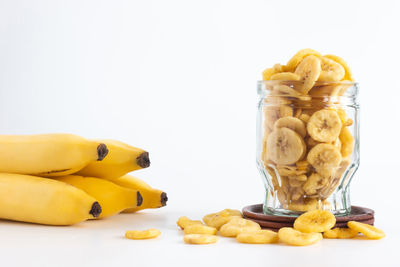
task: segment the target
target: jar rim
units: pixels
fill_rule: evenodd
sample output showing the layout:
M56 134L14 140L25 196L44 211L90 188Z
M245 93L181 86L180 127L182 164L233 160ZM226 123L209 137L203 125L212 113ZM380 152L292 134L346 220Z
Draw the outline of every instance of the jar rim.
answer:
M316 80L315 85L319 86L326 85L335 85L333 84L340 85L353 85L358 86L358 84L357 82L347 81L329 82L325 81L317 81ZM302 84L303 82L304 81L288 80L258 80L257 83L260 84L272 84L284 82L289 82L295 84Z
M316 81L313 87L321 87L321 88L325 86L330 87L342 86L346 88L340 95L333 95L323 91L316 94L312 94L313 97L330 97L353 98L357 98L359 91L359 84L356 82L347 81L331 82L324 82ZM270 95L271 90L274 86L282 84L282 85L286 85L293 88L297 85L303 84L303 81L278 80L272 80L264 81L266 80L261 80L257 82L257 91L260 96L265 96Z

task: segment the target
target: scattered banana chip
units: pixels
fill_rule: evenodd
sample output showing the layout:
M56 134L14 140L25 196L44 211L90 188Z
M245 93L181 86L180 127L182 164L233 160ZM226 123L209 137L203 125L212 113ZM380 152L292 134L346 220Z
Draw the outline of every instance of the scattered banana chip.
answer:
M184 233L187 234L203 234L216 235L217 231L217 229L216 228L200 224L193 224L191 225L187 225L184 229Z
M218 213L222 216L238 216L242 217L242 215L241 211L233 209L225 209L221 211Z
M315 210L313 211L309 211L301 215L295 220L294 225L295 229L305 233L309 233L316 232L314 233L324 232L330 230L336 223L336 219L334 215L330 211L324 210Z
M188 234L184 236L184 242L188 244L210 244L215 243L218 241L218 237L214 235L202 234Z
M280 240L285 243L289 245L298 246L305 246L313 244L319 241L323 238L321 233L303 233L292 228L288 227L285 227L280 229L278 233L279 239Z
M241 212L238 210L229 209L225 209L217 213L214 213L206 215L203 218L204 223L209 226L215 228L219 230L221 226L227 223L233 218L237 217L241 218L242 216Z
M158 229L150 229L146 230L132 230L126 231L125 236L126 238L131 239L137 240L146 239L150 239L158 237L161 233Z
M265 244L274 243L278 242L278 233L268 230L258 230L258 231L247 233L242 233L238 234L236 238L238 242L242 243L255 244Z
M385 237L385 233L381 230L375 227L368 224L366 224L354 221L349 221L347 224L349 228L354 230L358 232L360 232L368 238L371 239L380 239L384 237Z
M349 239L353 238L358 235L358 231L356 231L350 228L335 228L324 232L323 235L324 238L333 239Z
M186 228L187 226L195 224L199 224L202 225L202 222L198 220L192 220L185 216L182 216L178 219L177 224L182 230Z
M260 225L252 221L245 219L237 217L233 218L229 221L229 222L225 224L220 228L220 232L221 236L230 237L236 237L238 234L243 233L247 233L256 231L261 230L261 229Z

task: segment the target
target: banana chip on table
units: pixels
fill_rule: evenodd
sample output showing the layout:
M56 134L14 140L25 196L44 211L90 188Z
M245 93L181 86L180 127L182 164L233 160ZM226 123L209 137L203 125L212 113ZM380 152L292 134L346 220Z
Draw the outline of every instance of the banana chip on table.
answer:
M303 233L299 231L289 227L283 227L285 228L281 228L278 232L279 240L289 245L296 246L305 246L314 244L318 242L323 239L323 237L321 233L312 232L310 233Z
M348 239L356 237L358 235L358 231L354 230L350 228L333 228L335 229L331 229L324 232L323 235L324 238L333 239Z

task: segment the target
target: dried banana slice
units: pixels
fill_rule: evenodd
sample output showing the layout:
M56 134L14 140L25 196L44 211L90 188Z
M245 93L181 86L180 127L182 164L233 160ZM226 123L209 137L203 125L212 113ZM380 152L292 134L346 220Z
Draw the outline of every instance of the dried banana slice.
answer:
M320 58L321 64L321 72L319 76L318 81L331 82L335 82L340 81L344 78L345 72L345 70L341 65L334 61L328 58L322 57Z
M342 144L339 138L337 138L333 143L332 141L332 145L333 145L338 148L339 152L341 150Z
M300 119L293 117L285 117L278 119L274 124L274 129L285 127L293 130L297 133L303 138L305 137L307 133L306 128L304 124Z
M330 144L318 144L312 148L309 152L307 156L307 161L314 167L318 174L324 177L331 177L332 173L333 175L340 164L342 158L341 154L338 149L334 146Z
M204 223L208 226L213 227L219 230L221 226L227 223L232 219L237 217L240 218L242 217L241 212L237 210L226 209L224 210L219 212L206 215L203 218Z
M296 110L295 108L294 117L299 118L302 113L302 109L301 108L297 108Z
M305 160L301 161L296 162L296 166L298 170L304 170L308 171L309 167L311 166L309 162Z
M319 189L323 188L324 187L329 183L329 179L320 175L317 173L312 173L308 178L303 187L304 191L305 191L306 195L311 196L317 194Z
M125 236L126 238L136 240L146 239L150 239L158 237L162 233L157 229L149 229L147 230L132 230L126 231Z
M237 241L241 243L256 244L265 244L274 243L278 242L278 233L268 230L260 230L250 233L241 233L236 237Z
M349 228L350 228L358 232L360 232L368 238L371 239L380 239L384 237L385 237L385 233L381 230L375 227L368 224L366 224L354 221L349 221L347 224Z
M321 143L322 142L319 142L311 138L312 137L307 137L305 140L307 147L310 149L317 145Z
M347 127L343 127L339 135L339 138L341 142L341 151L342 157L347 157L351 155L353 151L354 145L354 139L350 131Z
M218 241L218 237L214 235L200 234L189 234L184 236L184 242L188 244L208 244L215 243Z
M290 210L303 212L308 211L314 210L318 209L319 205L318 200L314 198L304 198L306 199L302 199L297 202L292 202L288 205L288 209Z
M315 56L311 55L310 55L306 57L305 57L297 67L295 71L295 74L300 75L300 80L304 83L301 87L301 93L306 94L308 93L318 79L320 75L321 71L321 63L319 58Z
M296 81L300 80L300 76L294 73L290 72L281 72L279 73L273 74L270 78L270 80L274 80L291 81Z
M222 216L237 216L242 217L242 214L240 210L232 209L225 209L221 211L218 213Z
M282 117L293 116L293 110L290 106L282 105L279 108L280 115L281 119Z
M321 142L334 142L338 137L340 133L342 126L341 120L336 112L332 110L323 109L316 112L311 116L307 124L307 130L310 136L315 140Z
M284 227L279 230L278 235L280 240L289 245L298 246L304 246L311 245L318 242L318 241L322 240L322 234L320 233L303 233L292 228L288 227Z
M265 106L264 109L264 125L270 129L272 130L273 128L273 126L276 120L280 118L280 111L279 107L273 106Z
M309 119L310 119L310 115L308 115L304 113L302 113L299 117L299 119L303 121L304 123L308 123Z
M324 238L333 239L349 239L353 238L358 235L358 231L356 231L350 228L335 228L324 232L323 235Z
M347 116L346 112L342 109L337 109L336 112L338 113L340 120L341 118L342 126L351 126L353 124L353 120Z
M343 95L346 90L352 85L350 84L333 83L330 83L326 84L315 86L309 91L309 95L313 97L313 98L332 97L339 96Z
M200 224L191 224L193 225L189 225L184 228L184 233L187 234L205 234L216 235L217 231L217 229L216 228Z
M267 147L267 158L277 164L282 165L289 165L294 163L301 159L305 154L306 150L306 146L302 138L299 134L292 130L284 127L276 129L268 136Z
M284 97L285 96L297 98L303 101L307 101L311 100L311 97L306 95L304 95L299 92L291 87L287 85L281 84L277 84L279 85L274 85L273 90L271 93L272 95Z
M323 188L319 193L319 194L322 198L326 198L330 196L336 189L339 184L340 184L342 176L347 169L348 166L350 165L351 161L349 158L346 158L341 160L341 162L335 173L333 178L328 185Z
M236 237L238 234L243 233L247 233L256 231L261 230L261 229L260 225L252 221L245 219L236 217L236 218L231 219L228 223L224 224L220 229L220 232L221 236L230 237Z
M264 81L269 80L270 80L271 76L275 74L276 72L277 71L273 68L268 68L264 70L262 74L263 79Z
M332 60L336 62L341 65L344 69L345 70L345 74L343 79L346 80L353 81L354 83L354 78L351 71L349 66L346 61L345 61L341 58L337 56L333 55L324 55L324 58L327 58Z
M306 173L306 170L298 170L297 167L293 166L292 166L280 165L282 166L277 166L277 170L280 176L287 176L302 175Z
M300 199L304 195L304 191L301 187L300 185L299 187L295 187L294 190L291 190L291 194L290 198L292 201L296 201Z
M294 223L294 227L295 229L305 233L309 233L314 232L318 233L327 231L331 229L336 223L336 219L334 215L330 211L324 210L315 210L304 213L297 218Z
M275 73L285 72L286 70L286 66L282 65L278 63L274 65L273 68L275 71Z
M288 176L289 179L296 180L302 182L308 181L306 180L308 179L306 175L295 175L293 176Z
M318 52L312 49L303 49L299 51L288 61L288 62L286 66L286 71L294 71L301 61L306 57L310 55L313 55L317 57L321 57L321 54Z
M202 226L202 222L198 220L192 220L185 216L182 216L178 219L177 224L182 230L186 227L190 225L197 224L201 224Z

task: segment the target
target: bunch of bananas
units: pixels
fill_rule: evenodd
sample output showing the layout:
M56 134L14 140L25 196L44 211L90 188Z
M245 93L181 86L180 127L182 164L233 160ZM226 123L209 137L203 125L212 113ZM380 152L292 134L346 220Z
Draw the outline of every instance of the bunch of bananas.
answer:
M91 219L108 217L123 212L132 213L140 210L165 206L168 199L165 192L153 188L138 178L126 174L132 171L149 167L150 163L148 152L114 140L90 140L71 134L46 134L42 135L0 135L0 218L18 221L51 225L70 225Z
M303 49L294 55L286 65L275 64L272 68L264 69L263 78L266 89L269 93L264 102L264 127L261 159L264 163L265 168L271 177L273 187L272 194L276 195L283 207L295 211L305 211L318 208L322 205L330 205L325 200L332 194L342 180L344 174L351 162L355 143L352 131L348 128L354 124L344 110L345 104L341 102L348 88L352 87L354 79L349 67L345 61L339 57L332 55L323 56L317 51L310 49Z

